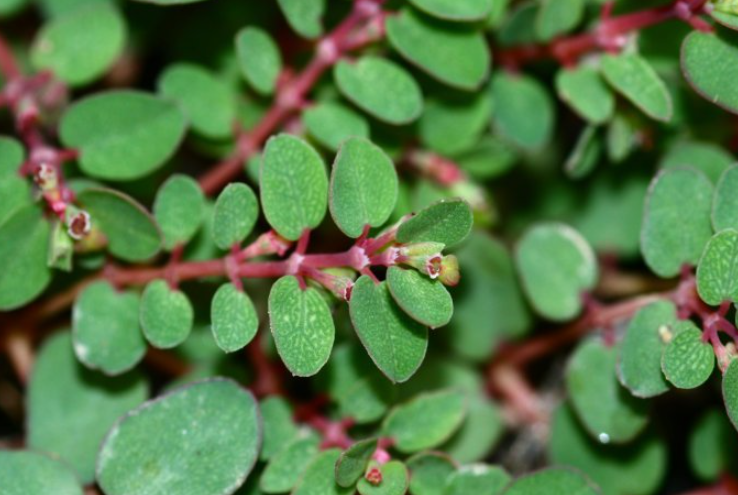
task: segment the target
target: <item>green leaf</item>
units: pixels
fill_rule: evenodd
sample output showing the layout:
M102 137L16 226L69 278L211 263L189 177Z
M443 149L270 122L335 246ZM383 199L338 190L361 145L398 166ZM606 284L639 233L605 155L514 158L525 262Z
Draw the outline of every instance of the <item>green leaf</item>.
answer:
M306 129L316 141L330 150L335 151L339 149L340 145L350 137L357 137L368 138L370 133L369 125L365 118L342 104L333 102L322 102L305 110L302 116Z
M656 492L665 477L667 464L667 449L665 443L650 433L644 435L625 445L602 444L592 438L580 425L570 407L562 406L554 412L550 436L548 457L552 464L571 466L586 474L602 489L602 493L610 495L648 495Z
M291 27L295 31L301 36L305 38L312 39L317 37L323 32L322 23L322 18L325 8L325 0L278 0L278 4Z
M477 142L475 146L455 156L455 160L461 169L468 173L472 178L482 180L499 176L505 173L516 164L518 156L516 151L504 141L490 135L485 135Z
M487 77L490 69L490 53L485 39L482 33L470 26L449 23L431 18L411 8L402 10L398 15L390 16L386 22L387 37L390 43L404 58L444 84L457 88L471 91L477 89Z
M146 344L139 328L139 295L134 292L118 292L106 281L96 281L85 287L75 301L72 312L73 338L74 350L78 359L89 368L98 369L109 375L118 375L132 368L142 359L146 349Z
M386 283L376 285L369 276L363 275L355 283L349 304L351 320L359 338L377 367L393 382L405 382L417 371L425 356L428 342L428 330L408 317L394 303Z
M667 89L665 84L652 67L645 59L636 54L622 54L618 55L605 55L602 60L602 69L604 77L611 86L647 115L653 119L665 122L670 121L673 113L673 105L670 94Z
M421 90L417 83L407 71L400 66L383 58L369 56L365 56L352 63L342 60L336 64L333 73L335 81L342 94L360 108L381 121L396 125L406 124L415 120L420 116L423 106L423 100Z
M216 201L213 214L213 240L220 249L227 250L233 246L241 243L252 231L258 218L259 210L258 201L254 192L249 186L243 183L231 183L220 193Z
M349 495L353 493L353 488L342 488L335 483L334 471L335 465L341 453L340 449L333 448L322 451L307 468L304 474L293 491L291 495Z
M174 103L143 92L127 90L118 90L94 94L76 102L64 113L60 125L60 139L65 146L76 149L80 152L79 163L82 171L92 177L106 180L125 181L136 179L147 175L161 167L175 152L185 134L186 126L184 115Z
M34 452L18 450L17 451L4 450L0 452L0 477L3 481L3 495L83 495L83 490L73 472L64 464L44 455Z
M261 170L261 201L267 221L279 234L290 240L297 240L306 229L315 229L321 222L326 212L328 196L328 180L324 164L319 154L308 144L300 138L286 134L281 134L268 139L263 155Z
M0 310L11 310L24 305L38 296L46 287L51 279L51 271L47 265L47 253L51 231L49 222L44 219L40 208L32 203L16 210L4 223L0 224L0 259L5 261L0 272ZM1 184L6 179L0 179Z
M564 165L564 171L571 179L579 179L591 173L599 161L602 150L602 142L598 137L598 128L591 124L583 129L578 138L573 149L569 154Z
M245 79L256 92L262 95L271 95L275 88L279 74L282 68L282 61L279 49L269 33L257 27L250 26L240 30L235 36L235 44L240 70Z
M45 24L35 37L31 50L31 62L37 70L46 69L52 71L56 77L73 86L80 86L91 82L106 73L121 55L125 46L127 30L124 18L112 5L98 3L94 5L90 4L66 14L57 17Z
M459 462L463 463L476 462L485 459L502 437L505 427L501 410L482 392L469 393L468 409L465 421L453 436L443 445L442 449Z
M377 448L378 441L376 437L357 441L342 453L337 462L335 468L336 483L340 486L348 488L354 486L359 479L363 476L372 457Z
M556 114L556 110L546 89L536 79L524 75L499 72L492 77L491 89L495 108L493 114L493 122L496 129L501 135L518 147L528 150L535 150L543 147L548 143L552 136ZM535 118L530 117L535 114Z
M257 313L251 300L247 294L230 283L225 283L219 287L212 299L211 310L212 331L218 346L227 353L234 352L244 347L253 339L257 332L259 323Z
M387 284L396 303L409 315L417 321L432 328L436 328L446 325L450 320L453 314L453 301L450 294L441 282L437 280L433 280L413 269L408 270L393 266L387 270Z
M97 481L107 495L129 495L133 493L201 493L206 494L231 493L245 481L257 460L262 427L257 404L251 393L231 380L211 379L180 388L144 404L119 420L108 435L100 450L97 467ZM166 472L177 473L177 476L161 476Z
M726 229L738 229L738 193L738 165L727 169L720 177L716 187L712 205L712 224L716 232Z
M358 491L360 495L404 495L408 489L409 481L409 474L405 465L401 461L393 460L381 465L373 462L369 469L378 469L382 476L380 484L375 485L369 482L364 478L360 479L357 486Z
M232 136L234 123L236 119L234 95L229 87L220 80L216 75L197 65L185 63L179 63L168 66L160 76L157 82L158 92L178 103L186 116L193 130L204 137L214 139L224 139Z
M642 398L654 397L668 391L669 386L661 370L661 360L667 339L673 335L676 318L676 307L671 301L661 300L650 304L639 310L628 324L622 343L618 368L618 376L621 382L634 396Z
M589 433L602 444L627 442L634 438L647 424L648 405L646 401L634 398L619 383L616 376L618 349L614 347L608 347L593 338L580 344L569 360L566 375L566 384L570 399L578 416Z
M460 243L469 235L473 222L471 210L467 202L458 198L446 200L440 200L427 207L400 225L397 234L397 240L402 243L436 242L444 244L448 248Z
M738 359L732 359L723 375L722 388L723 399L727 413L734 427L738 430Z
M718 3L713 3L714 7L709 13L709 14L716 22L725 27L734 30L738 30L738 15L734 15L736 14L735 10L726 9L726 11L721 11L718 7Z
M678 274L683 264L696 264L712 234L712 229L710 216L713 191L712 183L702 174L694 169L678 169L662 170L651 182L644 209L644 216L641 233L641 250L646 263L660 277L671 277Z
M180 290L171 288L165 280L158 279L151 282L147 285L142 295L140 306L140 322L143 333L147 340L155 347L166 349L174 347L182 343L189 335L193 327L194 311L188 297Z
M325 300L315 288L302 289L296 277L292 276L284 276L275 282L271 289L268 302L270 326L277 350L282 360L293 375L302 377L315 375L326 363L330 356L335 337L335 328L330 310Z
M9 17L15 14L23 9L29 2L29 0L2 0L0 3L0 17Z
M463 392L454 389L418 395L410 401L395 407L385 420L382 426L382 435L390 437L394 440L393 446L398 450L404 453L412 453L438 446L450 437L460 426L465 417L467 404L467 399Z
M698 94L712 103L729 112L738 113L738 87L734 83L738 78L738 49L735 44L713 34L704 33L695 30L683 40L681 52L681 67L687 81Z
M636 122L631 118L625 116L616 112L608 126L606 140L608 157L615 163L619 163L626 159L638 146L639 132Z
M264 493L283 493L291 490L298 482L308 466L316 457L319 451L320 438L313 430L305 429L300 431L295 439L294 439L281 450L273 455L260 478L259 487Z
M719 232L710 239L703 252L697 267L696 282L697 290L702 300L709 305L716 306L725 301L738 302L738 282L736 278L738 272L738 230L731 228Z
M597 495L600 493L598 487L582 474L569 468L561 467L553 467L532 473L521 477L515 480L507 489L502 492L505 495L534 495L544 493L548 495L568 495L572 494L583 495Z
M691 167L704 173L713 184L717 184L722 174L736 161L732 154L723 148L712 143L688 140L679 140L669 147L659 162L659 168L687 167Z
M535 23L535 28L537 36L540 41L548 41L559 35L569 32L579 24L584 16L586 4L585 0L571 0L564 2L553 0L543 0L537 13Z
M25 151L22 145L16 140L12 138L0 136L0 199L0 226L16 212L23 207L32 203L31 189L27 180L22 177L18 173L25 159Z
M268 460L278 452L288 445L298 435L298 430L292 418L293 414L292 409L286 399L279 396L269 396L260 401L260 409L263 421L263 438L260 456L260 460Z
M723 472L735 472L735 468L738 467L738 448L735 442L735 432L727 417L722 411L715 409L710 409L700 417L689 436L688 455L692 470L703 482L712 482L717 480Z
M442 19L461 21L471 21L484 19L491 11L493 6L496 2L489 0L455 0L450 2L447 0L409 0L413 5L419 9L429 14Z
M510 481L510 476L505 470L500 467L491 467L484 464L474 464L462 467L448 478L444 495L466 495L470 494L479 495L498 495L502 490Z
M90 215L92 227L100 229L108 241L107 249L118 258L128 261L146 261L158 253L162 243L161 234L158 227L149 213L138 203L132 198L120 192L111 189L97 188L84 189L77 197L78 201Z
M385 223L395 208L398 190L398 177L393 163L380 147L363 138L354 137L347 140L341 145L333 165L330 183L330 212L337 226L349 237L356 238L362 234L365 226L378 227Z
M419 136L423 144L427 147L445 155L451 155L469 150L478 142L481 134L488 127L493 106L490 91L481 91L469 98L459 99L442 99L438 98L430 99L426 102L423 113L419 121Z
M592 249L579 233L567 225L559 223L540 223L529 229L517 244L515 260L522 282L523 287L537 313L553 320L564 321L578 315L582 308L582 293L593 288L597 282L598 270L596 259Z
M148 386L142 375L134 372L115 378L107 377L84 368L74 357L71 337L68 332L60 332L45 341L35 361L28 390L27 442L30 448L48 453L66 462L73 467L82 482L88 484L94 481L96 456L101 442L109 429L120 416L142 403L148 397Z
M409 493L412 495L443 495L447 481L452 474L456 471L456 466L451 458L442 453L436 452L425 452L414 455L407 460L407 466L411 472L410 487Z
M666 346L662 359L662 368L665 376L675 387L683 389L695 388L703 384L711 375L715 365L715 358L712 346L702 340L702 331L695 326L691 321L684 321L683 324L686 328L676 335Z
M555 82L556 90L560 98L572 108L578 115L592 124L602 124L609 121L613 116L615 105L615 99L611 91L604 82L596 68L584 65L573 68L564 68L557 73ZM547 1L547 5L554 5L560 2Z
M165 249L172 250L174 247L187 244L199 230L203 222L206 208L204 195L198 183L191 177L179 174L173 174L158 190L153 207L154 216L163 234Z

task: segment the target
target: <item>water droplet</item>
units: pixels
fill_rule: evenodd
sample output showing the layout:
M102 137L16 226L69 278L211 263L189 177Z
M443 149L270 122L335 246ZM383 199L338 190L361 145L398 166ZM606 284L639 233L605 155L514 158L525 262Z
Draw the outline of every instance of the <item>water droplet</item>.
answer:
M603 444L608 444L610 441L610 436L606 433L603 432L598 435L598 440Z

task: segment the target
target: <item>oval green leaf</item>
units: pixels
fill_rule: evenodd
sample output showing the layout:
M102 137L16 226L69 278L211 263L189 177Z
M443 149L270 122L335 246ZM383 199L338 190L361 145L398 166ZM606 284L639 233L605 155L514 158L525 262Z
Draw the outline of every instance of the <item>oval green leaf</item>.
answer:
M715 365L715 358L712 346L702 340L702 331L692 323L687 321L684 325L688 327L673 338L665 348L662 360L662 369L667 379L677 388L686 389L696 388L704 383L711 375Z
M162 232L164 240L164 246L168 251L177 246L187 244L199 230L203 222L206 208L204 195L198 183L191 177L179 174L174 174L158 190L153 207L154 216Z
M318 37L323 32L322 23L322 18L325 8L326 0L278 0L278 4L288 23L300 36L311 39Z
M217 345L224 351L228 353L237 351L247 345L254 337L258 329L258 317L252 301L247 294L230 283L225 283L216 291L211 303L211 313L212 331Z
M341 453L340 449L333 448L322 451L312 462L307 468L304 474L290 495L349 495L353 493L353 489L340 487L335 481L334 471L336 463Z
M407 270L393 265L387 272L387 284L394 299L403 310L415 320L432 328L436 328L446 325L450 320L453 314L453 301L448 291L440 281L433 280L413 269Z
M262 159L260 186L261 202L268 222L279 234L290 240L297 240L306 229L315 229L321 222L326 212L328 196L328 180L324 163L315 149L300 138L286 134L271 137L267 142Z
M681 50L681 67L686 79L696 92L710 102L717 105L727 111L738 114L738 87L734 83L738 78L738 47L726 40L711 33L706 33L695 30L684 39Z
M359 479L363 476L372 457L377 448L378 441L376 437L357 441L342 453L337 462L335 468L336 483L343 487L349 487L354 486Z
M489 127L493 105L490 91L482 91L468 98L448 99L436 98L427 100L422 114L418 124L419 137L425 146L444 155L455 155L462 152L469 151L479 142L480 135ZM482 163L485 169L495 169L495 163ZM466 171L470 171L466 163L461 163L456 155L455 159Z
M184 115L174 103L143 92L127 90L120 90L98 93L78 101L65 112L60 123L60 139L65 146L76 149L80 152L79 165L86 174L99 179L124 181L136 179L145 176L161 167L175 152L184 136L186 125Z
M75 474L63 463L41 454L28 451L14 451L2 450L0 454L0 477L3 481L3 495L83 495L83 490Z
M258 217L259 211L258 201L254 192L249 186L243 183L231 183L221 192L216 201L213 214L213 240L220 249L227 250L240 243L252 232Z
M546 88L534 78L528 76L503 72L498 72L492 78L491 89L495 106L493 113L493 122L496 129L500 134L515 145L528 150L536 150L542 148L549 142L553 132L556 110ZM531 119L532 114L537 117Z
M716 306L725 301L738 302L738 230L730 228L719 232L708 241L697 267L696 282L697 290L702 300L709 305Z
M724 171L717 183L713 199L712 208L712 224L716 232L729 228L738 230L738 166L734 166Z
M320 438L314 431L303 428L293 440L271 458L260 478L259 483L260 490L266 493L282 493L290 491L298 482L308 466L317 455L319 451Z
M236 34L235 41L236 51L241 72L245 79L256 92L262 95L269 95L273 93L282 65L281 55L278 47L269 34L262 29L250 26L241 30Z
M723 399L727 413L734 427L738 430L738 359L733 358L731 361L723 375L722 388Z
M246 479L256 462L261 442L262 426L257 404L250 392L232 381L224 379L213 379L186 386L148 402L121 418L109 433L100 450L97 465L97 481L107 495L129 495L135 493L161 493L218 494L233 493ZM162 476L166 472L177 472L178 476Z
M351 137L359 137L368 138L370 133L369 124L365 118L351 109L339 103L331 102L322 102L305 110L302 116L306 129L317 142L332 151L336 151L344 141Z
M488 466L484 464L470 464L462 467L448 478L446 488L442 495L465 495L469 494L482 495L498 495L502 490L510 482L510 476L503 468L494 466Z
M582 118L595 125L606 123L612 118L615 107L615 99L611 91L604 82L596 69L585 65L581 65L575 68L563 68L557 74L555 82L557 92L560 98L565 102ZM558 2L547 2L554 4Z
M260 408L263 421L263 441L260 456L260 460L267 460L288 445L298 435L298 430L293 418L293 414L292 409L287 400L280 396L268 396L260 402Z
M670 94L667 89L665 84L652 67L645 59L636 54L622 54L618 55L606 55L602 60L602 69L604 77L611 86L647 115L656 120L667 122L671 119L673 112L673 105Z
M188 297L180 290L171 288L165 280L158 279L151 282L147 285L142 295L140 306L140 323L145 337L154 347L163 348L172 348L182 343L189 335L192 329L194 320L194 311Z
M452 1L444 0L409 0L413 5L419 9L429 14L442 19L461 21L466 21L479 20L485 18L492 10L494 1L488 0L456 0Z
M501 493L504 495L535 495L545 493L548 495L569 495L573 494L582 495L599 495L599 490L596 485L583 475L569 468L556 467L545 469L534 473L523 476L517 479L506 489Z
M457 467L453 459L443 453L430 451L432 452L423 452L410 457L407 461L407 466L411 473L410 488L409 493L412 495L443 495L443 490L449 477L455 472Z
M454 246L466 239L472 229L473 218L470 206L466 201L458 198L440 200L430 205L400 225L396 237L400 243L436 242L444 244L446 248Z

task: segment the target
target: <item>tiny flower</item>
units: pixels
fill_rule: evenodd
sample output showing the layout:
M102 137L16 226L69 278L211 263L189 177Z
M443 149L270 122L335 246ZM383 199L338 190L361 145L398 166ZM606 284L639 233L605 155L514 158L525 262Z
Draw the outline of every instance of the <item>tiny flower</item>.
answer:
M366 473L365 477L366 481L374 486L378 486L382 481L382 474L379 468L373 467Z
M78 210L67 217L67 231L70 237L76 240L80 240L86 236L90 232L91 226L90 216L85 210Z

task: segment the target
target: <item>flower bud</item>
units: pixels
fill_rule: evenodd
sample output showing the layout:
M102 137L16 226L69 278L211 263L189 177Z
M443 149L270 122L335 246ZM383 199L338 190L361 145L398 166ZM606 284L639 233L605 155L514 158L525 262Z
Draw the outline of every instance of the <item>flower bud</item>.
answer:
M429 267L432 259L442 257L441 253L445 246L443 243L431 242L422 242L401 246L396 249L396 262L408 265L424 273L428 274L432 279L437 277L432 274L433 270Z
M373 467L365 474L365 478L367 482L374 486L378 486L382 481L382 474L379 468Z
M458 260L455 255L449 255L444 257L443 257L440 263L438 279L446 286L453 286L457 285L460 279L460 274Z
M91 227L91 222L90 215L85 211L70 207L67 211L66 220L67 232L70 237L75 240L80 240L89 234Z

